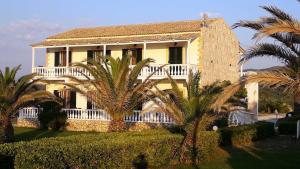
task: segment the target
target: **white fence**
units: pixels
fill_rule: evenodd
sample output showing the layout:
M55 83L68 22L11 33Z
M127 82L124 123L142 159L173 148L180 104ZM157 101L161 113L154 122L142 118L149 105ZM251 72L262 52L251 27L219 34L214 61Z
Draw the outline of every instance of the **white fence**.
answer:
M67 113L67 119L84 120L93 120L110 121L111 117L103 110L99 109L63 109L63 111ZM131 115L125 116L124 121L127 122L136 122L157 123L174 123L174 120L168 116L163 113L157 112L149 112L143 113L140 111L133 111L135 112ZM36 108L24 108L19 111L19 118L27 119L26 118L30 119L39 117L37 115L40 109Z
M135 112L131 115L127 116L126 115L124 120L127 122L139 122L156 123L175 123L173 119L168 116L164 113L156 112L151 112L141 113L141 111L133 111Z
M168 72L173 78L178 79L183 79L187 78L190 69L194 72L198 70L197 66L192 64L172 64L166 65L162 68L163 64L152 64L147 67L144 67L141 72L139 76L140 79L143 79L153 73L152 79L157 79L166 78L167 76L166 72ZM84 69L76 67L32 67L32 72L37 74L39 76L47 78L54 78L67 76L71 76L79 78L85 78L84 74L85 76L86 74L89 78L93 77Z

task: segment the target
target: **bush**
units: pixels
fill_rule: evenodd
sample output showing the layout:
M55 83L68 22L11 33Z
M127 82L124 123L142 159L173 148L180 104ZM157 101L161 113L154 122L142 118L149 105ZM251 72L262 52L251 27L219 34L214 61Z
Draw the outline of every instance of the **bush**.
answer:
M14 167L19 169L36 168L42 169L73 168L127 168L147 166L163 166L178 160L178 150L183 137L180 135L171 134L164 132L151 131L140 133L135 132L129 133L111 133L89 134L79 135L73 136L42 139L28 142L20 142L13 144L4 144L0 146L0 155L11 156L15 158Z
M244 125L235 127L229 127L221 129L221 144L224 145L245 145L250 144L254 141L261 140L275 135L274 127L273 123L263 122L259 122L257 123L248 125Z
M210 160L216 151L216 150L219 146L220 142L220 136L218 132L210 131L202 131L197 134L198 141L197 139L197 162L205 161Z
M67 118L67 114L66 113L61 111L61 105L57 104L59 103L51 102L47 102L43 104L42 105L43 111L37 115L40 122L41 128L54 130L58 130L63 128L65 126Z
M292 135L296 135L297 129L297 121L300 120L300 118L298 114L297 116L289 117L287 117L283 119L278 120L278 130L280 134Z

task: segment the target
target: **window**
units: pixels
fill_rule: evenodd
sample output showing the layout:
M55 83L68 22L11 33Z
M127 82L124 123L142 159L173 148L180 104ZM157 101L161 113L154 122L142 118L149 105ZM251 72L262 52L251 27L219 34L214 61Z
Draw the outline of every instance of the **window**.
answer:
M104 55L103 52L103 50L88 50L87 53L87 59L88 63L91 61L96 61L97 58ZM111 50L106 50L106 56L111 56Z

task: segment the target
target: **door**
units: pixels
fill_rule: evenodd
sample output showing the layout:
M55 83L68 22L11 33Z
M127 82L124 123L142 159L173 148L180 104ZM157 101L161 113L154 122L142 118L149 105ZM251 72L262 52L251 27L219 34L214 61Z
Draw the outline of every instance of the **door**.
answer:
M76 91L72 90L70 90L70 95L69 99L70 97L70 102L68 103L70 103L69 107L72 108L76 108Z
M66 66L66 51L61 51L60 54L60 66Z
M172 64L182 64L182 47L170 47L169 50L169 58L168 63L171 64L169 68L169 71L170 75L181 75L182 71L182 69L180 65L173 65L172 67Z
M170 47L169 50L169 59L168 63L171 64L182 64L182 47Z
M135 48L131 49L124 49L122 50L122 54L123 58L125 56L129 56L131 57L130 60L131 65L135 65L141 61L142 61L142 48Z
M67 61L66 56L66 51L62 51L58 52L55 52L55 56L54 60L55 58L54 65L55 67L62 66L66 66ZM72 53L73 52L69 51L69 66L72 62Z

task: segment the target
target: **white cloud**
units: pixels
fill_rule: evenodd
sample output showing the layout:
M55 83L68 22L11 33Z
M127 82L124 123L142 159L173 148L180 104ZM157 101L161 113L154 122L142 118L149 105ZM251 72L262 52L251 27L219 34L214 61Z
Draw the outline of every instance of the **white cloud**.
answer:
M39 40L42 38L51 34L59 32L65 29L61 26L59 24L51 23L44 22L38 19L27 19L29 20L25 20L15 21L10 23L6 25L0 26L0 36L5 38L8 40L19 40L32 41Z
M30 73L31 65L31 49L29 45L40 41L44 39L48 36L62 31L66 29L66 28L58 24L54 23L45 22L38 19L29 19L25 20L20 20L9 23L5 25L0 25L0 68L7 66L15 66L21 63L23 68L21 74ZM40 56L44 59L44 56Z

